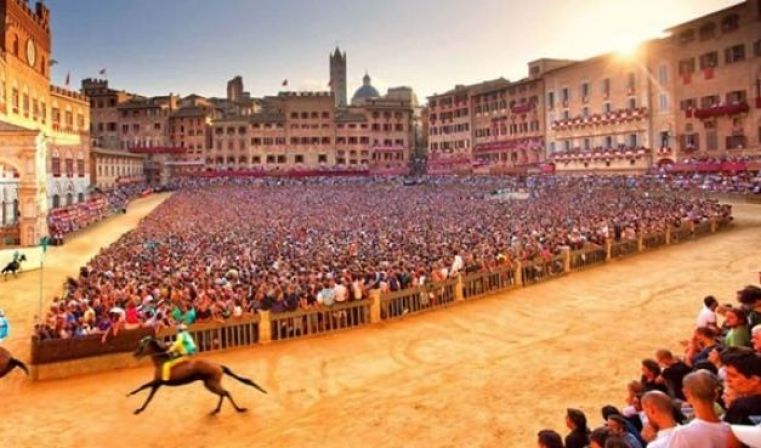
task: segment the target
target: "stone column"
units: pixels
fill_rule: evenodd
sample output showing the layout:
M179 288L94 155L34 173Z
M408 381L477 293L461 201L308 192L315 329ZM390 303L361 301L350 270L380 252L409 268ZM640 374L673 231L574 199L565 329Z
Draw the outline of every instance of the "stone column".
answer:
M370 323L377 323L381 322L381 294L380 289L376 289L378 288L369 291L369 296L371 301L370 310Z
M260 318L258 326L259 336L259 343L264 344L271 343L272 337L271 328L270 311L258 310L259 316Z

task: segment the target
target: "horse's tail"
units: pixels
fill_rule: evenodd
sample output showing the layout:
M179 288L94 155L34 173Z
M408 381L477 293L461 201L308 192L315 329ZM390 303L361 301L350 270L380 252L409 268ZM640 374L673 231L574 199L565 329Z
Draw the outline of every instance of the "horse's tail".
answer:
M9 363L12 369L13 368L17 367L19 368L25 372L27 376L29 375L29 371L27 366L21 361L15 358L11 358Z
M240 376L236 374L230 369L223 365L221 367L224 374L228 375L243 383L247 385L255 388L261 392L267 394L266 390L265 390L250 379Z

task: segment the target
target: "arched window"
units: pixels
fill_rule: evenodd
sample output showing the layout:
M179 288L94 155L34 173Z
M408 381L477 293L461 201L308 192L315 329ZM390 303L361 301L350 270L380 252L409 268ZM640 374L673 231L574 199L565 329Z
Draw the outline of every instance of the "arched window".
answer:
M60 207L60 195L56 194L54 194L52 198L52 208L55 209Z
M13 52L14 56L19 57L19 40L17 35L14 35L13 46Z
M84 193L79 193L78 195L77 202L80 203L84 202L85 200Z
M71 193L67 193L66 198L66 205L69 206L73 204L73 194Z

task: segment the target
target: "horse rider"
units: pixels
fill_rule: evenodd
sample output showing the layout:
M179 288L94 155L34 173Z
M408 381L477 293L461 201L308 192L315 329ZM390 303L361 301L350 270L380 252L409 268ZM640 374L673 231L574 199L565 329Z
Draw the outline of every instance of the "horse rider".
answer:
M18 262L21 257L22 254L17 250L15 252L14 250L12 262Z
M0 342L1 342L8 337L10 329L10 326L8 321L2 309L0 309Z
M196 345L192 337L187 330L187 327L183 322L177 326L177 333L175 341L167 350L171 358L165 362L162 367L162 381L168 381L171 377L171 370L173 366L187 360L188 357L194 355L197 351Z

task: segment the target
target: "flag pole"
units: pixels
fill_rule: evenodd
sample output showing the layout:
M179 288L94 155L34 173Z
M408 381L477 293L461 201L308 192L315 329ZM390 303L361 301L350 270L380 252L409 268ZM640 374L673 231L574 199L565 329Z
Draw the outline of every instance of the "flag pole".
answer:
M40 325L42 322L42 302L43 296L44 274L44 260L47 249L48 241L49 243L48 237L43 237L40 242L40 247L41 251L40 258L40 274L38 306L38 318Z

